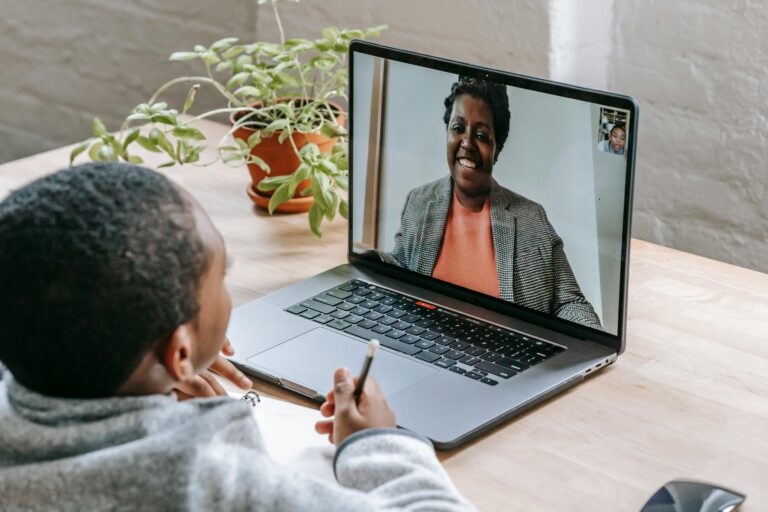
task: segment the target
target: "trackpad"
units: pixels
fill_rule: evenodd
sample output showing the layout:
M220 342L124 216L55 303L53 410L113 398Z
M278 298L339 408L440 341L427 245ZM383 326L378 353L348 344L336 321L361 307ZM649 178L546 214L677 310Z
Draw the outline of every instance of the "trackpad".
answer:
M367 348L367 343L324 328L317 328L248 359L255 366L263 368L268 373L277 377L286 378L296 383L314 390L322 396L332 388L334 370L341 367L347 368L356 376L362 367ZM435 368L422 364L393 352L380 348L373 361L370 375L374 376L385 395L389 396L404 388L437 372Z

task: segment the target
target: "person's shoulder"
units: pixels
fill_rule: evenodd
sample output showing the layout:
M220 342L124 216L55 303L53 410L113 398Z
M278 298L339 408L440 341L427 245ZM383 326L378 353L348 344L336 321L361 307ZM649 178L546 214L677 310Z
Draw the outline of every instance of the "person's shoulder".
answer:
M544 209L542 205L518 193L497 184L499 194L503 199L504 204L506 205L508 209L516 213L537 213L544 212Z
M415 188L409 192L409 203L419 204L430 200L434 196L438 195L447 188L449 191L450 187L450 176L446 176Z

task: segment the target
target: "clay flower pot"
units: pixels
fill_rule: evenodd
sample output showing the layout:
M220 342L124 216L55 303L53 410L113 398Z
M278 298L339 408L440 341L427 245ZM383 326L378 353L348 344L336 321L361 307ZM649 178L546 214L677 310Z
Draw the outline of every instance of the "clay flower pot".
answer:
M253 147L251 154L260 158L269 166L271 172L267 174L262 168L252 162L247 164L252 180L247 189L247 193L257 206L266 209L273 191L262 191L257 188L258 183L267 176L279 176L292 174L300 165L300 161L289 141L279 142L280 131L276 131L271 136L263 138L260 143ZM329 137L319 132L305 133L294 132L292 138L298 150L308 143L315 143L322 153L331 153L338 140L338 137ZM312 196L301 197L300 193L309 186L309 179L303 181L296 189L294 197L276 207L275 211L285 213L305 212L310 209L314 201ZM257 130L241 126L232 133L235 138L245 141ZM336 120L339 125L344 125L346 115L343 109L337 104L329 102L338 114ZM233 112L230 117L230 122L234 124L241 112ZM301 97L290 101L302 101Z

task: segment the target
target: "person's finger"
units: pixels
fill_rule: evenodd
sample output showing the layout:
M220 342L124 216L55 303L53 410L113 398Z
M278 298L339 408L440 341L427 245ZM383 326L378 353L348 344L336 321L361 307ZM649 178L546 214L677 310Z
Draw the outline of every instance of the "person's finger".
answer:
M322 420L315 423L315 429L317 433L322 434L328 434L333 431L333 427L334 425L332 420Z
M227 379L243 389L251 389L254 383L247 377L232 363L226 359L220 356L218 356L215 362L210 366L210 370Z
M234 355L235 351L228 338L225 338L225 343L222 349L222 351L225 355L230 356Z
M213 391L215 395L220 396L226 396L227 394L226 390L225 390L214 376L208 371L203 371L199 376L207 382Z
M352 377L348 369L344 368L340 368L335 371L334 376L334 389L333 389L337 411L343 411L348 409L355 404L353 395L354 391L354 385Z
M335 411L335 404L334 404L326 402L325 403L321 405L320 410L322 416L326 417L330 417L334 415Z
M177 401L184 401L192 398L194 397L186 393L179 389L174 388L172 391L176 395Z

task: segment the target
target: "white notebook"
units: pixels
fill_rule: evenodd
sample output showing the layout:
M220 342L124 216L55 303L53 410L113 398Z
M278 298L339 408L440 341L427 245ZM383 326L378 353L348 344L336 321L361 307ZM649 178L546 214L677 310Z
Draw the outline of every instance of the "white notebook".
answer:
M332 464L336 448L329 442L327 437L316 433L313 425L322 418L319 411L266 396L258 392L259 400L252 410L269 455L279 464L318 477L335 481ZM230 385L228 392L231 397L239 400L244 396L244 391L233 391Z

